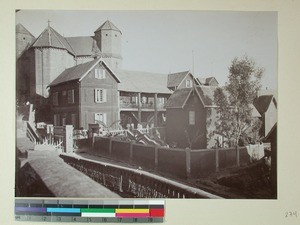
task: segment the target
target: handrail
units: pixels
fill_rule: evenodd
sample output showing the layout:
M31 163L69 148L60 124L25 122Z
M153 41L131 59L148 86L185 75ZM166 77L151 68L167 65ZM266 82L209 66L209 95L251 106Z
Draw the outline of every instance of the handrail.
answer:
M32 125L28 122L27 123L27 134L28 132L31 137L31 139L34 139L31 141L38 142L40 141L40 139L38 135L34 129L33 129Z

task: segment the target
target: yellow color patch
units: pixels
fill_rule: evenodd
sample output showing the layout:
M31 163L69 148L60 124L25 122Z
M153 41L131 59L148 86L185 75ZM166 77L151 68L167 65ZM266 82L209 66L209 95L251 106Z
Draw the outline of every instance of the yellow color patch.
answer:
M116 210L115 213L149 213L149 209L114 209Z

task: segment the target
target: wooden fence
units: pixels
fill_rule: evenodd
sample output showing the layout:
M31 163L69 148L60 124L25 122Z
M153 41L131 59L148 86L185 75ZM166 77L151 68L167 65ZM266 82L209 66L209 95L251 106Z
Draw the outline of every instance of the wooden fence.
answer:
M209 149L197 150L183 149L167 148L156 146L148 146L112 139L114 138L98 137L94 137L92 150L93 154L107 157L130 164L132 164L149 170L153 170L168 174L175 177L187 178L188 177L198 177L205 176L211 173L219 171L223 169L242 166L250 163L250 156L247 151L246 147L239 147L224 149Z

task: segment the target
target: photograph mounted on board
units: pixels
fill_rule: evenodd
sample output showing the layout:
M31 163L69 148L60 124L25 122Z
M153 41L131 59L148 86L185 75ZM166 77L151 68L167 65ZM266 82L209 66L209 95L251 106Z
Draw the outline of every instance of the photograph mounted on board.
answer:
M277 12L191 11L108 11L16 10L16 164L15 197L146 198L214 198L237 199L277 199L277 21Z

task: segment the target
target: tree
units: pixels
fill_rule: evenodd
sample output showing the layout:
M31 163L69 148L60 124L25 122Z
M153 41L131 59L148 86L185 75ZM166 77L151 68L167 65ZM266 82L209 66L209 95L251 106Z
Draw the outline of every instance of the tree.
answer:
M263 69L256 66L254 61L245 56L240 59L235 58L229 68L228 81L223 88L217 88L214 93L214 99L215 103L218 107L217 111L219 116L216 122L216 133L223 136L227 141L230 146L237 145L242 138L247 139L244 136L251 131L251 133L256 132L260 129L259 122L252 117L252 108L251 106L261 86L260 82L263 74Z

